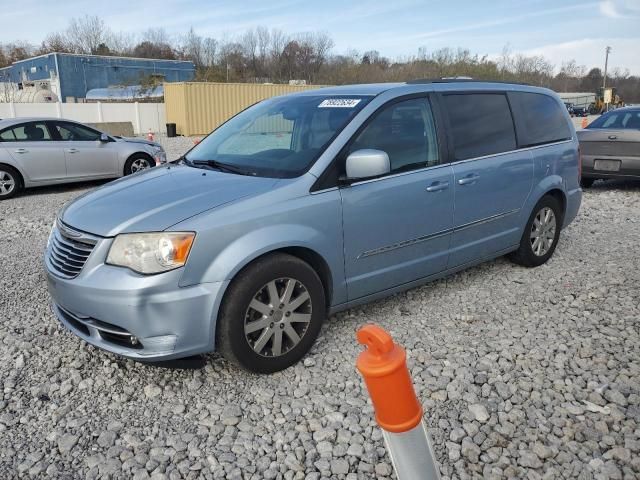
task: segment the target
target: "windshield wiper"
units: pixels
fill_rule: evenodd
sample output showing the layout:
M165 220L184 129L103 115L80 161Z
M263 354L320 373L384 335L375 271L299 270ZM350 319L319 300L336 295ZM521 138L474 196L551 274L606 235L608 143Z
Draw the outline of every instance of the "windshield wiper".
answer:
M194 166L200 165L204 165L220 170L220 171L249 176L255 176L257 173L239 167L221 162L214 160L193 160L193 161L184 159Z

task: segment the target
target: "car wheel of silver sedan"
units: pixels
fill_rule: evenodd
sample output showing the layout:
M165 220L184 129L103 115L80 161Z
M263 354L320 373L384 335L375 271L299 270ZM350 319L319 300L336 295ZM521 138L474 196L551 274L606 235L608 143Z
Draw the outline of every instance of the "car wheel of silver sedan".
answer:
M225 357L250 370L262 373L269 373L284 369L295 363L310 349L318 334L326 313L324 287L317 273L310 265L296 257L287 254L277 253L262 258L251 264L238 274L229 287L224 299L218 320L216 341L218 348Z
M155 165L150 158L145 155L141 154L137 154L130 157L127 161L125 165L124 174L128 175L140 172L151 168Z
M519 248L510 255L511 260L521 265L529 267L533 267L541 265L547 261L553 254L558 243L561 226L562 216L562 211L558 200L554 197L550 195L545 195L534 208L525 228Z
M19 175L12 167L0 165L0 200L11 198L18 193L21 188L21 183Z

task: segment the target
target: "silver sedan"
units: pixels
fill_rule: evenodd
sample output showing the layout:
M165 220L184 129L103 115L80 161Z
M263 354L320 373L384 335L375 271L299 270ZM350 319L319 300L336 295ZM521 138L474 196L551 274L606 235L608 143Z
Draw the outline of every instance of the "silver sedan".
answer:
M640 107L626 107L613 110L604 114L588 125L586 129L576 132L579 140L582 160L582 178L581 183L583 187L590 187L596 179L640 179Z
M55 118L17 118L0 120L0 200L9 198L17 194L21 189L37 186L92 180L115 178L147 169L166 162L166 155L162 147L157 143L142 139L113 136L77 122Z

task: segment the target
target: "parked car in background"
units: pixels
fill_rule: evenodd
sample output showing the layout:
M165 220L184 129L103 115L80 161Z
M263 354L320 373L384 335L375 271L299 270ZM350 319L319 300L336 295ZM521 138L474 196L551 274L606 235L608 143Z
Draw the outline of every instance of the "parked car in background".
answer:
M573 110L574 106L573 103L568 102L564 102L564 104L568 112L572 117L573 115Z
M584 129L577 132L579 141L582 160L582 185L589 188L596 179L640 179L640 107L623 107L607 112L592 122Z
M0 120L0 200L9 198L17 194L22 189L36 186L92 180L114 178L144 170L166 162L166 155L163 149L158 143L136 138L125 138L109 135L93 128L74 121L54 118L17 118Z
M588 110L586 107L582 106L577 106L573 105L572 108L571 114L574 116L579 117L585 117L589 115Z
M294 364L311 348L324 320L332 313L399 292L507 253L517 263L531 268L543 264L553 255L562 229L574 219L581 203L578 144L568 113L555 92L530 86L453 80L449 81L345 86L308 91L262 101L227 121L184 156L180 165L169 165L106 185L70 203L60 212L50 235L45 260L54 311L63 325L90 344L127 357L150 361L183 357L217 350L246 369L271 373Z

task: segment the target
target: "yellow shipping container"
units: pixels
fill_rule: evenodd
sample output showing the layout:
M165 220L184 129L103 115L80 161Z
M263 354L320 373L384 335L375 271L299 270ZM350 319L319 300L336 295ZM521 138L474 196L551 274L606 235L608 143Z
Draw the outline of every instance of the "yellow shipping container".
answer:
M275 96L323 87L318 85L311 85L303 86L280 84L219 83L195 82L164 83L164 93L167 123L175 123L178 134L187 136L196 135L206 135L229 118L245 108L261 100Z

